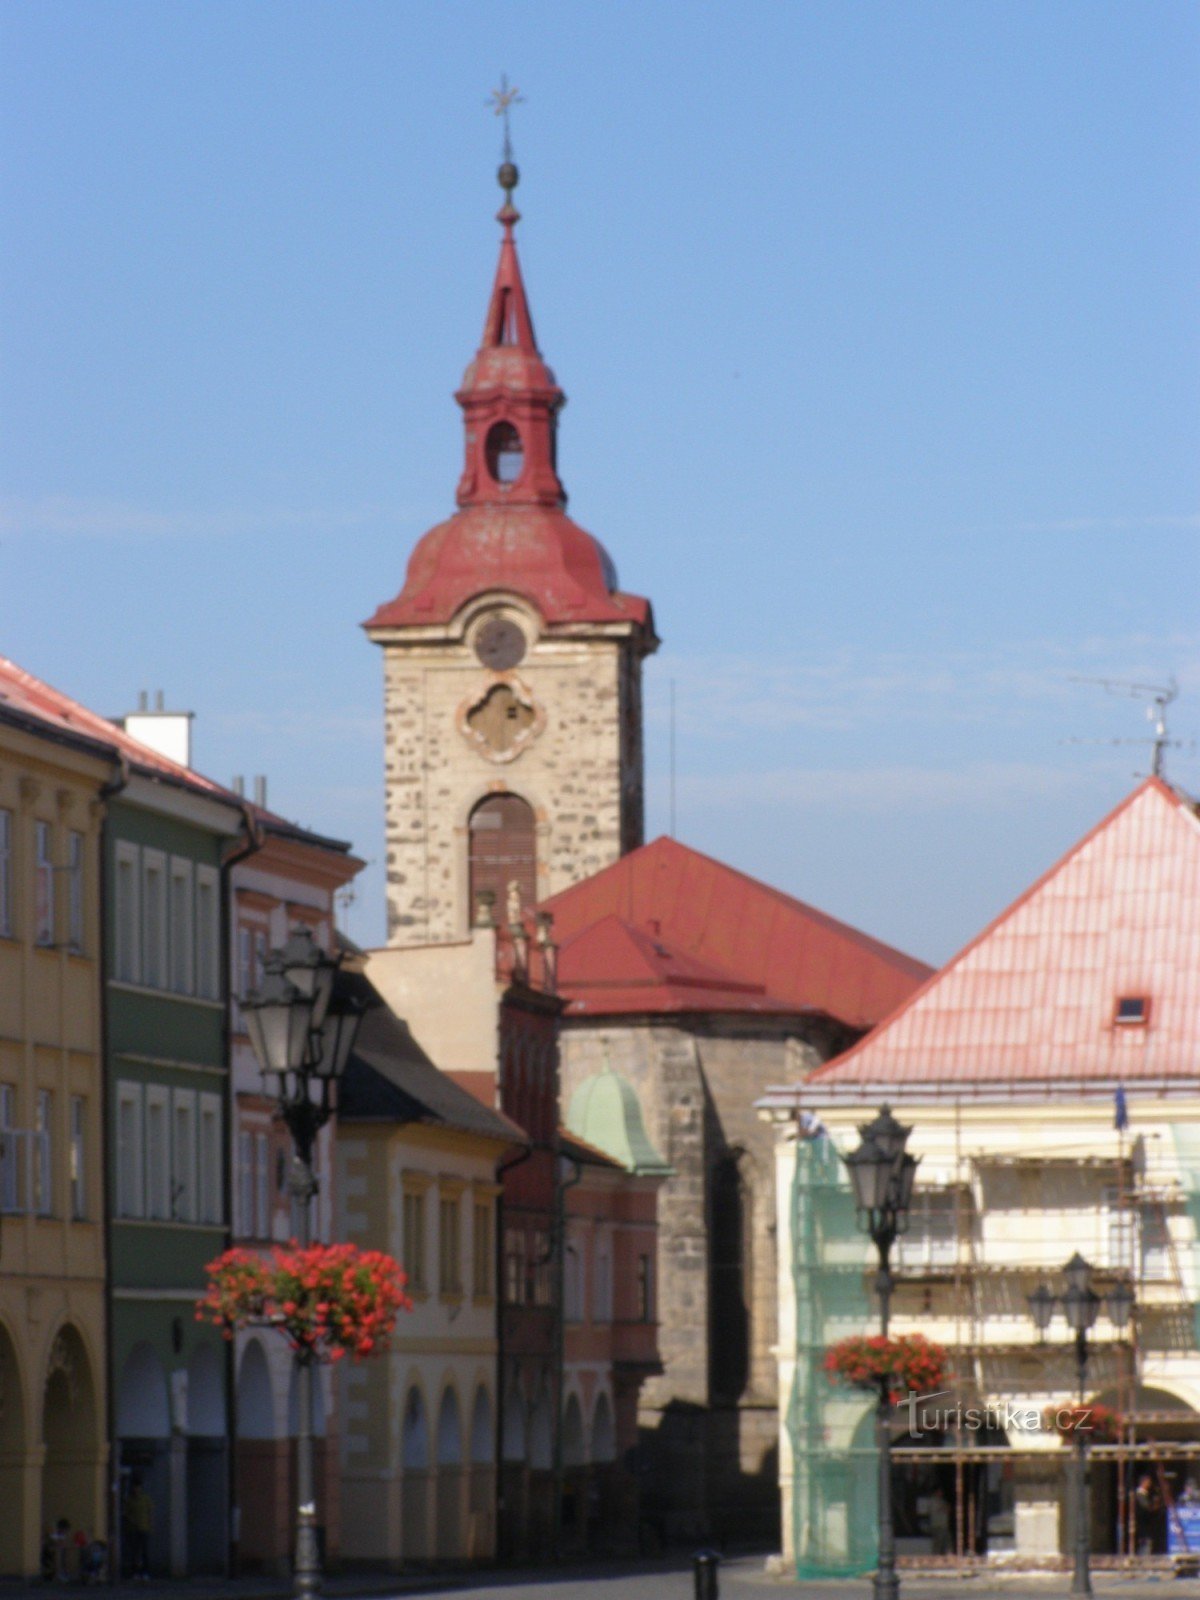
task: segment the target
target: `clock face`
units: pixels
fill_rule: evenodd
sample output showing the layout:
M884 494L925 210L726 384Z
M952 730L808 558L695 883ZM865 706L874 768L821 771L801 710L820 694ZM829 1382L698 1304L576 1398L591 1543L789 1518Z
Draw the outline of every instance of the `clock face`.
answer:
M474 647L478 658L483 665L495 671L504 671L517 666L525 656L527 646L525 637L520 627L509 619L496 617L485 622L475 636Z

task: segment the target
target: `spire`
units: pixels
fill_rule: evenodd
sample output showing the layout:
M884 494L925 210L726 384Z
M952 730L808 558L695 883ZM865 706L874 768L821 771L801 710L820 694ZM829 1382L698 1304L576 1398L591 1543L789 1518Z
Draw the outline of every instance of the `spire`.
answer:
M492 97L505 120L503 159L497 174L505 199L496 217L504 229L479 352L467 369L456 397L465 415L465 463L456 496L460 507L478 504L565 506L566 495L556 471L556 417L566 399L538 349L513 231L520 217L512 198L520 176L512 155L507 109L521 97L505 80Z

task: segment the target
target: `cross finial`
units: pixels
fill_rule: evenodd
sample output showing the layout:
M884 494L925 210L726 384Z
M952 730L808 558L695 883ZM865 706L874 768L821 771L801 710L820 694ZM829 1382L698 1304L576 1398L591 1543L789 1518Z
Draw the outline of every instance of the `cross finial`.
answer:
M492 107L495 115L503 118L504 131L503 160L505 164L512 164L509 109L514 105L524 103L524 99L516 85L510 88L506 74L502 74L499 88L492 91L488 104Z

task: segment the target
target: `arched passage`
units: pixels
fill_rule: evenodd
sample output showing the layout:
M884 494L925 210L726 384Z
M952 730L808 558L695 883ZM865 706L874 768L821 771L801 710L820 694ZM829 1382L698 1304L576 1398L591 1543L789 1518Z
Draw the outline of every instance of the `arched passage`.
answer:
M524 1404L518 1390L510 1390L505 1399L502 1447L502 1455L505 1462L519 1463L525 1461L526 1447L526 1434Z
M133 1347L123 1366L118 1388L117 1407L117 1434L122 1439L167 1439L171 1433L167 1379L161 1362L152 1345L143 1341Z
M4 1325L0 1322L0 1395L3 1399L0 1433L0 1576L20 1576L24 1557L22 1547L24 1535L24 1458L28 1443L23 1379L15 1345Z
M43 1394L42 1436L45 1449L42 1473L41 1525L49 1527L65 1516L73 1531L81 1528L90 1533L97 1527L97 1474L100 1428L96 1413L96 1397L91 1365L82 1338L74 1327L66 1324L53 1340L47 1363Z
M510 885L515 885L522 909L529 910L536 902L536 820L532 807L516 793L489 795L474 808L469 819L469 898L470 916L474 921L482 894L491 894L496 921L502 925L508 921Z
M615 1429L612 1411L607 1395L602 1391L597 1399L593 1415L591 1434L592 1438L591 1451L591 1460L595 1463L611 1463L616 1457Z
M492 1461L494 1446L492 1423L492 1409L487 1391L482 1384L477 1388L472 1413L470 1451L472 1464L487 1465Z
M193 1573L219 1573L224 1569L227 1487L225 1379L222 1360L211 1343L203 1342L194 1349L188 1363L187 1416L187 1468L188 1568Z
M453 1389L447 1388L443 1394L439 1409L437 1428L437 1540L436 1553L439 1559L456 1559L465 1554L462 1541L464 1476L462 1469L462 1440L460 1410L457 1397Z
M409 1389L405 1402L401 1434L401 1454L403 1473L401 1504L403 1556L408 1560L425 1560L430 1555L430 1439L425 1404L420 1391L415 1385Z
M253 1337L244 1348L239 1372L237 1391L237 1427L239 1438L247 1440L265 1440L275 1437L274 1405L268 1362L260 1341Z
M577 1467L586 1464L586 1450L581 1407L577 1395L571 1394L567 1401L563 1418L562 1458L565 1467Z
M529 1442L529 1464L534 1470L545 1471L551 1469L553 1458L553 1415L548 1392L543 1388L536 1403L531 1420Z

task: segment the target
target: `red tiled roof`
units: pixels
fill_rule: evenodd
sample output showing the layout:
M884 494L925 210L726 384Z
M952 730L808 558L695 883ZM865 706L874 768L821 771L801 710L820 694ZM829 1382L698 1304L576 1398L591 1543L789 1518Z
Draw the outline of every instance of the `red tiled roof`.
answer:
M1194 804L1150 777L872 1034L807 1080L813 1092L879 1084L946 1086L965 1083L1049 1084L1059 1082L1186 1079L1200 1083L1200 824ZM1143 1025L1117 1024L1113 1013L1119 996L1145 996L1149 1020Z
M931 972L927 966L794 899L665 836L547 901L560 947L559 983L572 1015L673 1011L822 1012L854 1028L869 1028L902 1001Z

